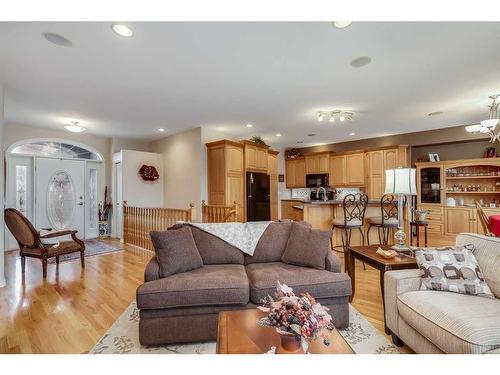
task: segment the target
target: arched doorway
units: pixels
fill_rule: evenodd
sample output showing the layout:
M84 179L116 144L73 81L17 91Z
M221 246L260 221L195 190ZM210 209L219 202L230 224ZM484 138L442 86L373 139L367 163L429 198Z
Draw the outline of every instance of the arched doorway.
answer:
M104 181L103 157L100 153L88 146L75 142L62 139L30 139L17 142L10 146L6 152L7 167L6 206L15 208L22 212L38 229L45 228L51 228L55 230L72 229L78 230L78 236L83 239L94 238L98 236L98 208L103 199ZM15 243L11 237L6 244L8 248L16 248Z

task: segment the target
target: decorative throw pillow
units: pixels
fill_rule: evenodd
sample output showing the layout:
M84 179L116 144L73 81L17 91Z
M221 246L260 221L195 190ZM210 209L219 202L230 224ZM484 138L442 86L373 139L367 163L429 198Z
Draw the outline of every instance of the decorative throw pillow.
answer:
M484 280L477 261L473 253L474 249L474 245L466 245L438 248L423 248L415 251L416 259L420 269L422 279L421 290L436 290L453 292L463 294L493 298L492 292Z
M289 264L314 268L321 270L325 270L325 265L326 257L330 247L330 241L332 234L332 230L325 230L311 229L310 227L297 222L293 222L290 235L284 252L281 258L282 261Z
M178 229L173 229L160 232L151 232L150 234L155 250L159 266L159 274L162 278L170 276L174 274L185 272L203 267L203 262L195 243L193 236L189 227L185 226Z

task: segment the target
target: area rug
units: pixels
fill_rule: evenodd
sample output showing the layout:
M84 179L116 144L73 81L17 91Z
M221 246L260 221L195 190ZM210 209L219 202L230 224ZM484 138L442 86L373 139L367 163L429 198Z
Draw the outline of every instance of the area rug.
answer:
M85 257L89 257L113 252L122 251L124 248L119 248L112 245L103 241L95 239L84 240L85 244ZM78 252L66 254L60 256L60 262L66 262L75 260L80 259L80 253ZM55 258L49 258L47 263L54 263L56 262Z
M140 345L138 335L139 312L134 301L117 320L107 332L89 352L89 354L216 354L216 342L197 343L177 345L168 345L157 347L145 347ZM400 354L398 348L391 343L374 327L353 307L349 305L350 324L348 328L338 330L356 354Z

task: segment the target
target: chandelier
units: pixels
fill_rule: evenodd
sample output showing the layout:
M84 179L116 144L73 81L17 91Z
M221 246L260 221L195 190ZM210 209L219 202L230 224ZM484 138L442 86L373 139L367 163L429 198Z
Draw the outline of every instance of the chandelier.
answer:
M498 109L499 103L496 102L496 99L500 97L500 95L496 94L488 97L493 101L489 107L490 114L489 119L481 121L480 124L470 125L465 127L466 131L472 134L486 134L490 136L490 142L494 143L497 139L500 143L500 132L495 134L495 129L499 122Z
M327 118L329 122L334 122L338 120L338 121L343 122L347 120L351 121L353 119L354 113L349 111L337 110L333 110L331 111L320 111L319 110L317 120L318 118L318 122L323 122L325 118L326 120Z

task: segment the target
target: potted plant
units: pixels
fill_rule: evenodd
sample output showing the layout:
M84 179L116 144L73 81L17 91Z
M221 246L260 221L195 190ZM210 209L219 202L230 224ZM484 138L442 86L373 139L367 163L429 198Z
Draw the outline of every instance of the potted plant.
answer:
M284 284L280 284L278 280L275 300L270 295L262 301L263 305L258 307L261 311L267 312L267 316L259 320L258 324L263 327L274 327L280 336L281 341L275 352L277 354L305 353L311 341L322 337L324 345L330 345L328 338L328 331L333 330L333 324L327 308L318 303L309 293L304 293L300 297L296 296L291 288Z

